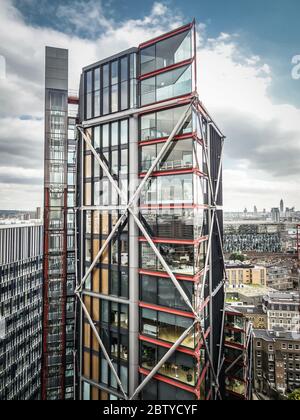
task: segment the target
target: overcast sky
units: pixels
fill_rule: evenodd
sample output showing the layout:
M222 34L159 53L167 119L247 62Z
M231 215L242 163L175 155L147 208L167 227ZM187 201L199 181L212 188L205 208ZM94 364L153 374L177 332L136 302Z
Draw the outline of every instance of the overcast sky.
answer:
M108 1L92 0L0 0L0 209L32 209L43 204L43 157L44 47L48 45L70 49L70 89L77 89L80 72L82 67L118 52L189 21L195 16L198 24L198 47L199 95L227 137L224 167L225 210L253 209L254 203L259 209L277 206L283 197L286 206L300 207L299 180L300 156L300 81L292 78L292 58L300 53L299 1L259 0L213 0L209 2L200 0L169 0L165 2L112 0Z

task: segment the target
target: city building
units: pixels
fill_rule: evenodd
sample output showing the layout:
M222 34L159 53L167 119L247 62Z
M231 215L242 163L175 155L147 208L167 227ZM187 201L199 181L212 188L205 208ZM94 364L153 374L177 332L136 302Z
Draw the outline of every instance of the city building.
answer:
M280 221L280 212L279 208L273 208L271 209L271 213L272 221L275 223L279 223Z
M44 248L43 319L42 390L42 400L72 399L74 395L74 374L75 344L74 340L75 304L75 219L76 161L77 146L75 129L78 103L78 98L68 94L68 50L46 47L45 96L45 163L44 208Z
M41 225L0 226L0 400L35 400L40 399L41 383L40 379L41 369L42 323L42 278L43 230Z
M293 290L294 286L294 281L290 269L282 265L277 265L275 266L268 266L267 269L267 283L268 287L270 287L279 291L283 291Z
M227 262L226 265L227 280L229 285L234 286L238 286L243 284L247 285L266 286L267 282L267 272L266 268L262 266L258 266L247 263L235 262Z
M235 303L231 303L230 308L235 310L237 311L244 316L247 320L247 321L251 323L253 328L256 329L267 329L268 327L268 322L267 315L263 310L261 304L260 306L248 305L238 304L240 305L235 305Z
M222 395L224 382L222 366L223 354L224 263L222 252L222 180L221 159L224 137L199 100L196 91L196 69L195 24L192 23L84 68L81 79L80 96L80 130L78 200L78 283L76 294L81 310L78 399L89 400L142 399L147 400L196 400L217 399Z
M300 335L289 332L284 332L280 330L273 331L261 330L254 330L253 334L254 346L254 386L256 391L266 395L272 399L280 398L280 394L288 394L296 389L300 388Z
M233 221L225 222L224 227L224 252L227 254L238 252L277 253L282 252L282 232L285 227L281 224L271 222L259 221L250 221Z
M283 199L281 199L280 204L280 212L282 216L284 212L284 203Z
M281 328L287 331L297 332L300 333L300 297L299 293L285 293L274 292L270 293L263 298L263 310L267 313L268 321L268 330L273 330L277 328Z
M229 400L252 400L252 381L253 337L252 325L240 310L240 308L235 308L231 307L226 307L225 318L225 328L224 326L225 335L225 398Z
M226 290L226 295L227 301L236 304L249 306L262 307L264 297L270 293L275 292L277 290L266 287L260 286L247 285L233 286L227 285Z

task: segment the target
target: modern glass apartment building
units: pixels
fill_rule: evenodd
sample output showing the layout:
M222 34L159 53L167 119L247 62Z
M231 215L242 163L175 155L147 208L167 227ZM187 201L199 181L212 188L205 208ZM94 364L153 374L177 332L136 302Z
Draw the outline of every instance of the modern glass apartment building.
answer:
M42 336L42 283L43 227L39 225L28 225L22 226L0 226L0 400L33 400L40 399L41 385L41 358Z
M142 399L147 400L203 400L221 398L224 384L223 378L224 268L222 248L222 164L221 159L224 137L198 98L197 93L195 27L192 23L83 69L80 91L80 142L78 158L79 177L77 210L78 230L78 281L76 293L81 310L78 398L86 400Z

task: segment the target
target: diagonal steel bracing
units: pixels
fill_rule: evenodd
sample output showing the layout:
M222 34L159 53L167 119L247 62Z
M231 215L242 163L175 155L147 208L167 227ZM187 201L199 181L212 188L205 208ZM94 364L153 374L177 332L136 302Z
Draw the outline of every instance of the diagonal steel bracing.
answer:
M82 308L95 335L100 346L104 356L107 361L112 372L115 377L116 380L125 399L125 400L129 399L123 388L122 383L115 369L111 360L101 339L97 329L90 315L88 310L81 297L79 292L76 292L76 295L80 302Z
M134 392L130 399L138 395L151 378L157 373L162 365L176 350L188 335L195 324L199 324L200 332L211 368L217 391L221 399L218 381L218 375L215 371L203 330L201 326L202 319L199 313L199 308L194 308L175 276L156 246L138 217L135 209L135 205L145 185L177 134L183 126L198 99L194 97L187 109L178 121L168 139L140 184L128 202L123 208L123 212L113 229L99 251L97 255L81 281L76 288L76 294L87 317L89 323L97 339L105 357L112 371L123 394L125 399L128 399L123 387L120 379L117 374L90 315L81 297L82 289L84 284L98 262L101 256L116 233L118 229L128 217L128 212L132 215L135 222L141 231L165 270L169 275L174 285L195 317L194 325L187 329L166 354L162 360L158 364L150 373ZM119 188L116 182L112 176L105 162L103 162L93 146L89 133L84 131L82 127L78 125L78 129L90 150L108 178L111 184L121 199L127 202L127 198ZM204 279L206 279L211 244L213 231L213 222L210 231L208 248L205 265L205 272ZM213 210L213 221L214 221L216 210L215 202L218 194L221 171L220 168L217 187L215 195ZM209 172L208 176L211 190L213 196L212 181ZM204 150L207 155L205 143ZM199 110L197 113L199 119ZM115 208L118 206L110 206Z

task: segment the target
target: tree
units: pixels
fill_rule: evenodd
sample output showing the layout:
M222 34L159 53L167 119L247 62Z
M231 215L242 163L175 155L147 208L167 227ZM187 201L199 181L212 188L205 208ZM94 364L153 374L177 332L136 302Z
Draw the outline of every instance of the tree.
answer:
M288 397L288 400L299 400L300 402L300 389L296 389L295 391L291 393Z
M237 253L233 253L232 255L231 253L230 260L231 260L244 262L245 258L243 254Z

